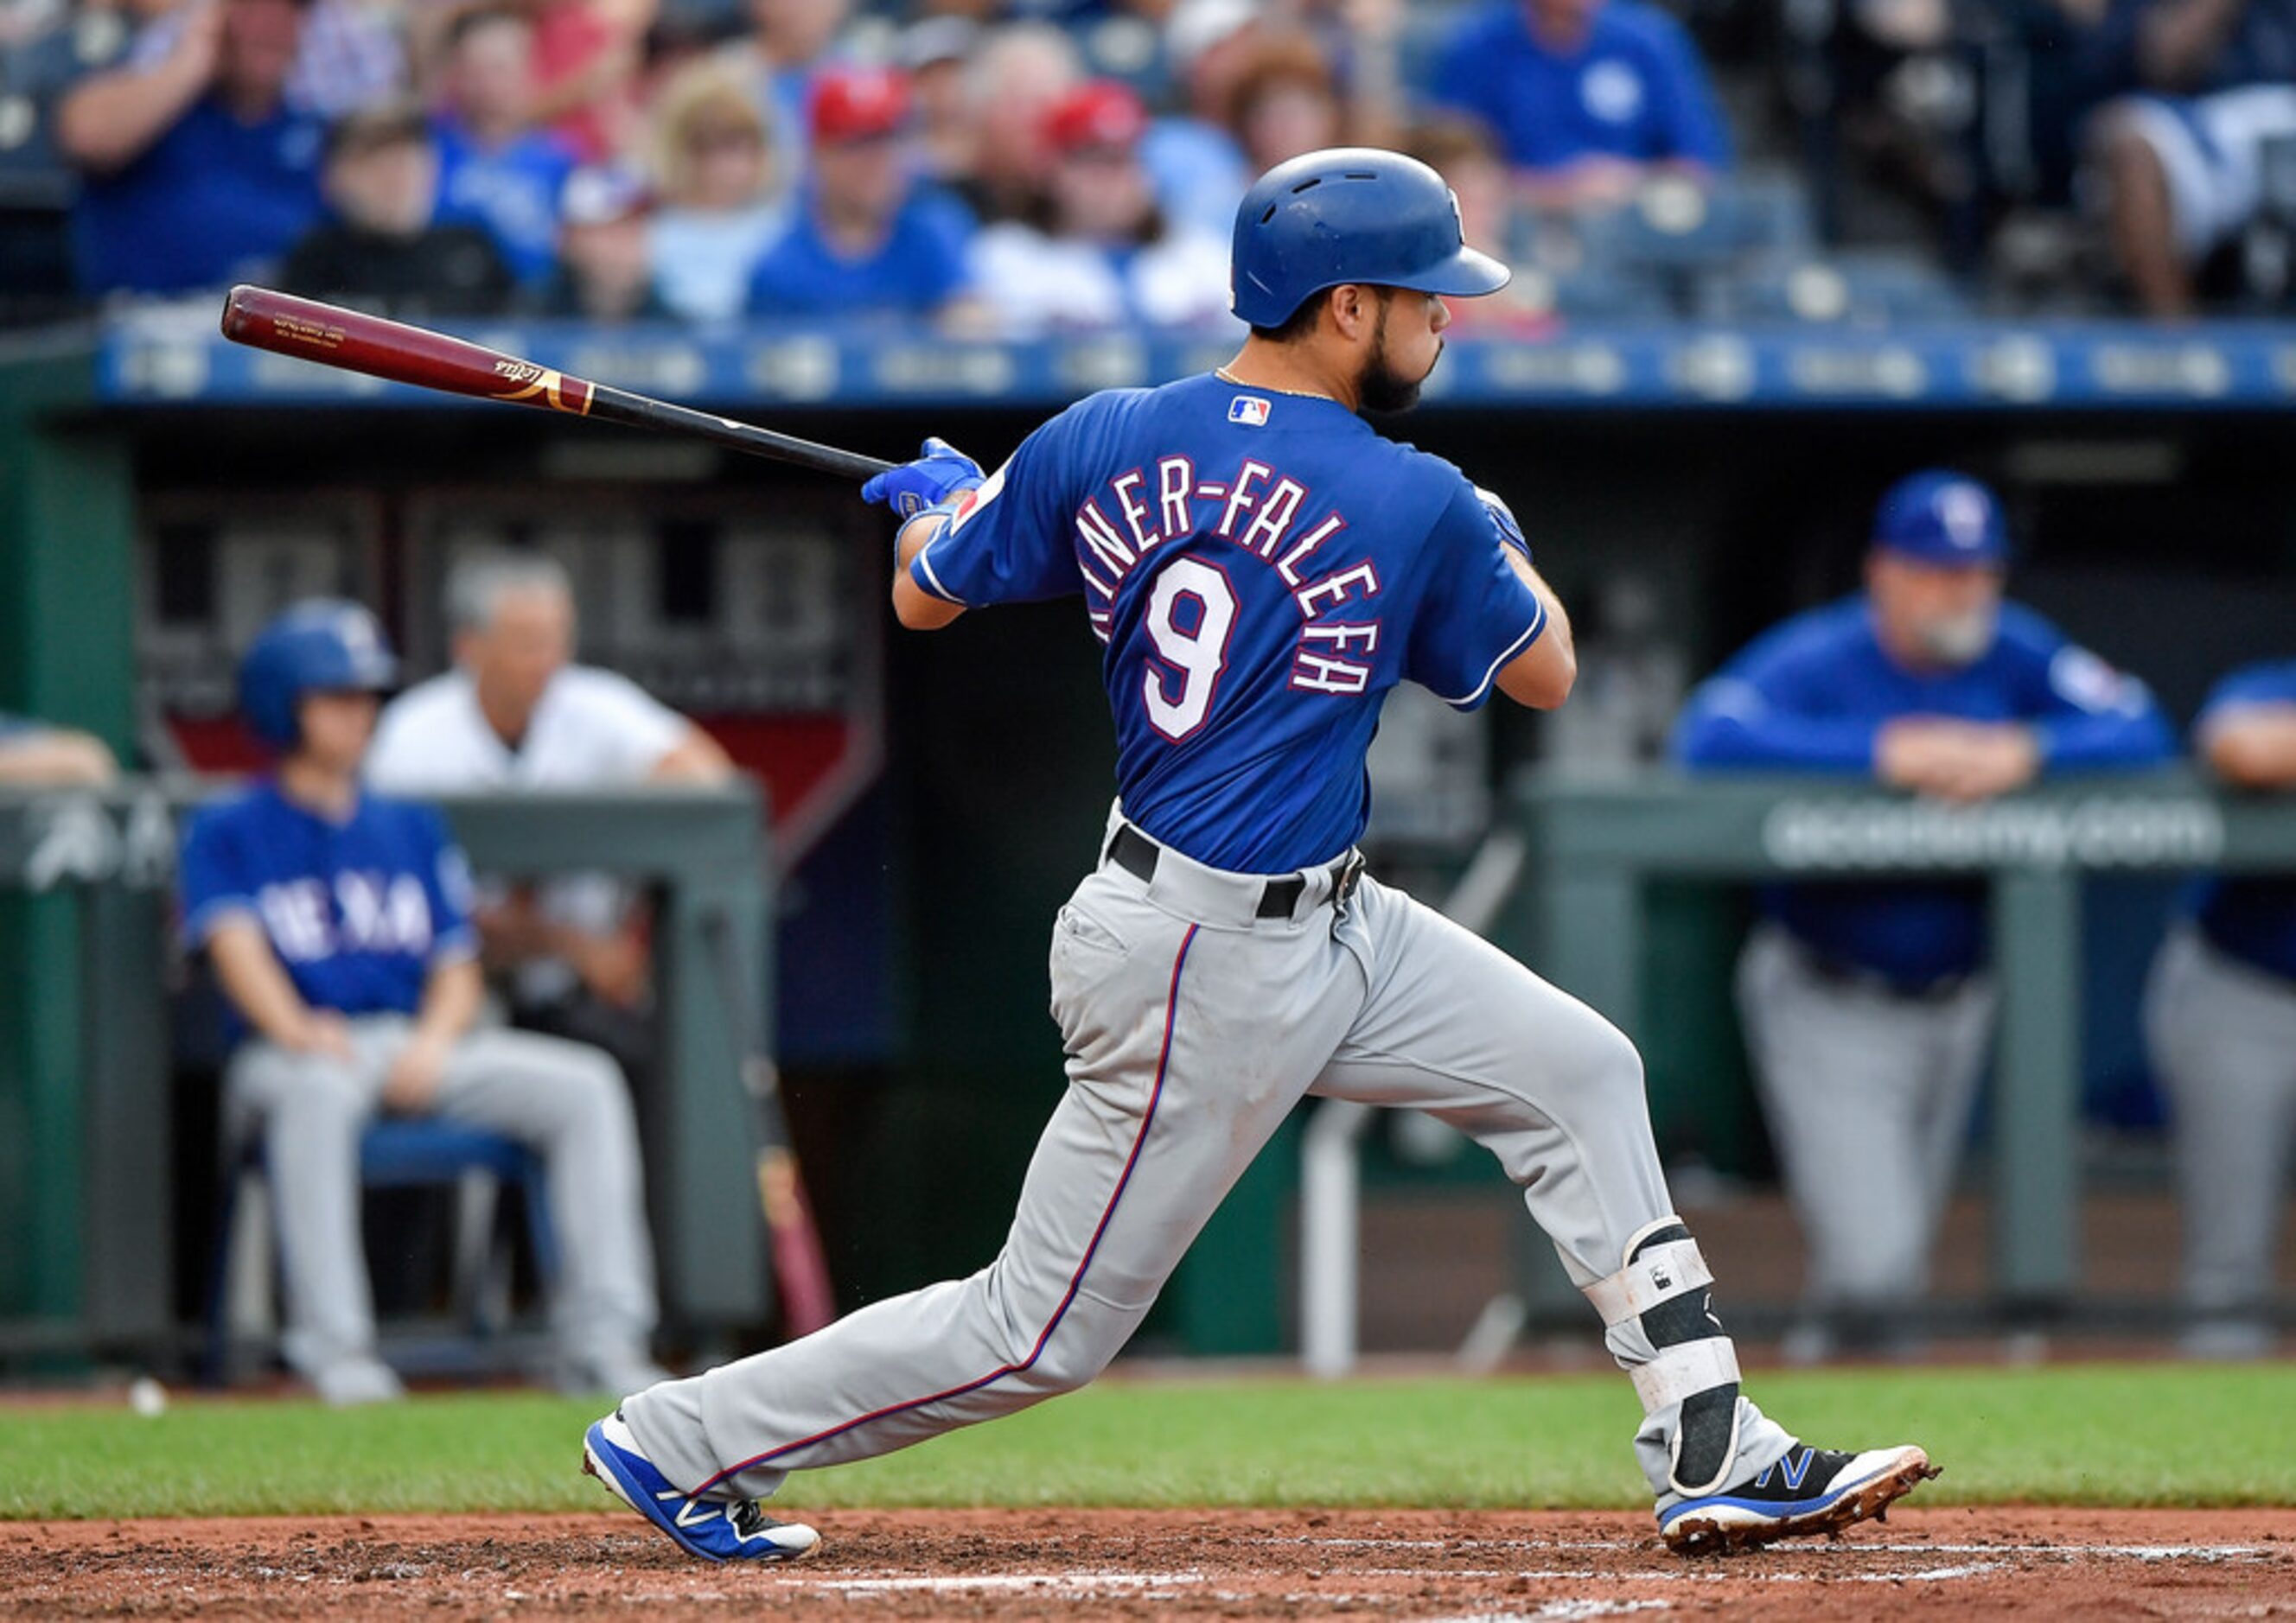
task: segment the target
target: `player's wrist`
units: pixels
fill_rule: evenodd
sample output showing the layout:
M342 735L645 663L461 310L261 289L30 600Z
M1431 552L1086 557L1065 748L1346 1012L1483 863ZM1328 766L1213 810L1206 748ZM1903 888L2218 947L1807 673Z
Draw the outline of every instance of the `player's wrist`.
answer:
M924 508L903 522L895 533L895 560L897 567L906 567L916 553L937 537L956 515L961 495Z

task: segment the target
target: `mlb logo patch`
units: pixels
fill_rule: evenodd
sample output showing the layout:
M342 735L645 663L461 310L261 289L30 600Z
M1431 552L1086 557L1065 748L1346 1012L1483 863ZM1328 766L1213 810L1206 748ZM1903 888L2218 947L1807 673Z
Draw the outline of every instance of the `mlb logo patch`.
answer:
M1270 402L1262 397L1239 396L1233 398L1227 414L1229 422L1256 427L1265 426L1269 420Z

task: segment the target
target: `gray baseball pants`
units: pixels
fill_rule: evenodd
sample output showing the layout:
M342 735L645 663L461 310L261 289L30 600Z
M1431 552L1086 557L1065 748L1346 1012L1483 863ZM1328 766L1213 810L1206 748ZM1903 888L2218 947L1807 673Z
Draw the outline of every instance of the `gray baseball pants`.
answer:
M1819 1308L1888 1309L1918 1299L1927 1287L1931 1252L1951 1188L1989 1045L1997 998L1989 980L1977 976L1948 995L1927 1000L1825 977L1800 942L1780 925L1758 924L1741 957L1735 983L1741 1021L1781 1169L1809 1250L1807 1298Z
M1287 1114L1308 1093L1428 1111L1496 1154L1581 1288L1619 1271L1630 1237L1670 1212L1633 1045L1603 1018L1433 911L1367 878L1340 905L1329 873L1309 870L1306 890L1287 917L1257 918L1261 881L1202 867L1167 849L1148 882L1108 864L1084 880L1055 922L1050 955L1051 1011L1063 1035L1068 1078L1028 1171L1013 1228L999 1257L979 1274L873 1304L808 1338L627 1398L622 1413L639 1445L670 1481L694 1491L763 1497L791 1471L878 1455L1082 1386L1123 1348L1201 1227ZM1759 1471L1791 1443L1743 1399L1737 1460ZM1662 1492L1675 1406L1648 1417L1636 1440L1637 1458ZM1632 1323L1609 1332L1622 1365L1650 1361L1651 1344Z
M2184 1290L2188 1306L2204 1314L2260 1313L2274 1292L2273 1250L2285 1204L2292 1140L2296 1138L2296 988L2226 955L2187 925L2171 933L2156 958L2145 993L2144 1021L2151 1056L2174 1104L2177 1165L2184 1223Z
M544 1157L560 1273L550 1311L561 1354L578 1371L624 1370L644 1362L657 1309L634 1116L619 1067L600 1049L536 1034L491 1029L471 1032L453 1050L430 1113L516 1139ZM231 1143L260 1132L276 1211L288 1324L282 1348L291 1365L308 1375L348 1357L373 1356L376 1332L360 1226L359 1138L381 1106L389 1066L412 1029L406 1017L382 1014L352 1021L353 1064L250 1039L232 1059L226 1076L226 1119Z

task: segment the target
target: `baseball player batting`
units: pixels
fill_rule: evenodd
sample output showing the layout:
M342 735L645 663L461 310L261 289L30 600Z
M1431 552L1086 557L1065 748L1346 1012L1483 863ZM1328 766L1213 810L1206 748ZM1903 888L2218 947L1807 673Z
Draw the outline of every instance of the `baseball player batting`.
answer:
M1602 1320L1647 1414L1633 1441L1669 1545L1693 1551L1832 1530L1874 1515L1934 1471L1917 1447L1833 1453L1801 1444L1741 1394L1734 1348L1710 1310L1710 1271L1666 1193L1633 1045L1611 1024L1486 943L1365 873L1355 848L1368 817L1365 755L1387 692L1409 680L1467 709L1497 692L1533 708L1561 704L1576 674L1569 623L1506 506L1447 463L1382 438L1357 414L1408 407L1439 357L1450 299L1493 293L1509 273L1464 243L1457 203L1432 169L1387 151L1342 148L1293 159L1257 181L1238 211L1233 250L1234 306L1252 333L1231 365L1161 388L1095 394L1041 426L993 476L941 442L863 488L901 516L892 602L906 627L931 630L990 604L1079 595L1096 638L1119 742L1117 799L1099 857L1054 923L1049 972L1070 1083L1037 1149L1004 1249L983 1271L873 1305L802 1340L635 1395L586 1431L584 1467L689 1553L713 1560L802 1557L819 1537L758 1509L791 1472L874 1456L1083 1386L1122 1348L1205 1220L1304 1094L1429 1111L1496 1154Z

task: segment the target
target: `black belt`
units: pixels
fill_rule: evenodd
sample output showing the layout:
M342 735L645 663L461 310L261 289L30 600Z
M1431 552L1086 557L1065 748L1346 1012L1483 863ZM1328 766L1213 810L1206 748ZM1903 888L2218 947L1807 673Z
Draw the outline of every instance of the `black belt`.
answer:
M1144 883L1152 881L1161 855L1161 847L1128 823L1120 824L1108 849L1108 857ZM1308 879L1297 875L1266 880L1254 914L1260 919L1289 918L1292 914L1307 888ZM1351 851L1327 866L1332 881L1331 899L1343 905L1351 895L1364 866L1360 854Z

